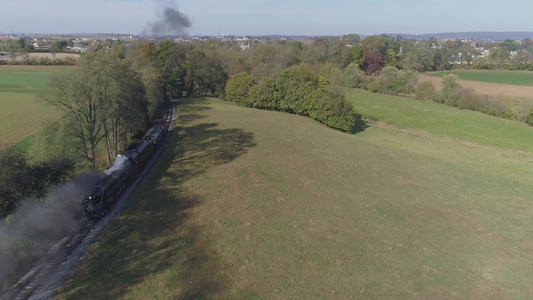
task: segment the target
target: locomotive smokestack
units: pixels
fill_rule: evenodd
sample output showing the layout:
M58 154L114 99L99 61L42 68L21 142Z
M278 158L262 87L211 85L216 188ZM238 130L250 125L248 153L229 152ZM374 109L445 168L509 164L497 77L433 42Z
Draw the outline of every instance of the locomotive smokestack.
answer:
M115 171L120 170L123 164L127 161L127 157L124 156L119 154L116 158L114 164L109 168L103 171L103 174L108 175L112 175Z

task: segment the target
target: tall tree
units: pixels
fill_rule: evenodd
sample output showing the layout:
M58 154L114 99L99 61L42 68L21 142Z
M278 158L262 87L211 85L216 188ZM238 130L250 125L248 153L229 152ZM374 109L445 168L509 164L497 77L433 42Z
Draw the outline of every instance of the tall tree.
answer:
M398 62L396 58L396 54L393 49L389 48L387 51L387 55L385 57L384 62L385 66L391 66L397 68L398 66Z
M364 50L363 47L359 45L354 45L350 50L349 59L349 63L354 63L358 65L361 69L364 65L365 58L364 54Z
M52 76L49 85L49 92L44 95L44 101L51 105L55 106L66 113L65 117L69 120L70 124L69 133L79 140L76 147L85 157L94 169L96 156L95 148L104 136L102 132L102 125L100 121L100 113L99 106L96 95L96 86L88 76L80 72L73 72L68 74Z
M149 62L155 61L157 57L157 53L155 43L152 41L149 42L144 44L143 45L141 49L142 57L142 58L144 61Z
M509 52L513 51L517 51L520 47L520 43L518 41L510 40L512 39L507 39L503 42L499 44L500 47L508 51Z
M365 59L365 70L368 75L371 75L377 71L381 70L384 64L383 58L381 54L375 54L373 55L367 56Z
M187 74L185 78L185 83L187 96L191 97L195 95L199 95L201 90L203 90L202 86L203 87L206 74L205 75L206 69L206 55L203 51L199 50L193 50L189 55L186 62Z
M376 54L385 55L386 45L384 41L378 36L369 36L362 40L360 44L363 48L365 57Z
M125 143L126 136L145 124L146 116L146 104L144 96L144 90L139 76L131 68L130 64L120 59L112 53L102 52L95 52L84 55L79 61L77 71L52 77L49 86L49 91L42 97L45 102L65 112L65 117L70 121L70 134L77 138L78 142L77 148L86 158L94 169L96 161L96 146L105 138L108 162L117 154L119 147Z
M227 73L226 73L220 60L217 56L208 56L206 67L207 68L205 82L204 90L204 94L209 93L212 95L217 96L223 94L224 88L228 79Z
M424 71L428 71L433 69L435 62L433 51L426 47L420 46L418 47L413 47L410 52L405 53L402 61L403 63L403 68L407 70L411 70L423 72Z
M343 41L348 45L354 45L358 44L361 40L360 36L357 34L346 34L348 35L343 35L342 40Z
M462 63L469 65L471 64L474 57L479 53L471 43L463 43L457 50L459 53L461 60Z
M160 53L160 59L162 60L163 70L163 77L165 84L166 91L170 94L175 97L181 97L183 92L185 89L185 78L187 74L186 63L186 48L180 44L174 43L163 52Z
M510 57L510 55L508 51L502 48L498 47L494 47L490 49L489 57L493 64L499 67L503 66L504 62Z
M521 48L526 51L530 52L533 51L533 40L530 38L526 38L522 41L521 46Z

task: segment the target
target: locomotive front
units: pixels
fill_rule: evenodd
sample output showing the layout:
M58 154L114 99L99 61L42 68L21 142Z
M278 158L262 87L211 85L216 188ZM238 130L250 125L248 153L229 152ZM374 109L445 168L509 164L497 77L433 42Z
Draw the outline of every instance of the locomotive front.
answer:
M121 191L130 175L130 171L132 168L132 161L130 161L132 155L136 155L134 151L128 151L119 155L118 155L113 165L101 173L101 177L99 181L88 196L84 198L83 203L84 214L91 218L98 218L106 214L115 200L115 198Z
M95 186L95 187L88 196L83 199L83 204L84 214L91 218L97 218L101 216L105 211L104 203L103 198L103 190L100 183Z

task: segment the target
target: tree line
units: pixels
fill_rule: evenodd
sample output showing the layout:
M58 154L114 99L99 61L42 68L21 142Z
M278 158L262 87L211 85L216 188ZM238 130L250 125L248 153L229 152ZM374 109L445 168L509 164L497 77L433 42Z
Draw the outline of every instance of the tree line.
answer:
M373 92L411 97L415 99L433 101L463 109L469 109L495 116L516 120L533 124L533 110L526 101L519 101L503 96L486 96L461 86L457 77L447 76L444 80L444 88L440 91L430 82L418 82L418 72L444 70L455 68L476 68L476 61L484 59L474 60L482 47L492 50L484 62L489 62L491 67L504 67L510 69L517 69L510 66L520 58L522 69L533 64L533 44L529 38L520 42L508 40L497 43L477 43L455 40L439 41L433 38L425 40L412 40L384 35L367 37L362 39L357 35L347 35L342 37L320 38L309 41L286 41L252 42L252 47L245 51L239 51L237 43L224 44L219 41L209 41L204 43L217 50L224 59L230 78L226 89L227 99L242 105L264 109L285 110L276 106L266 107L253 92L262 87L263 96L271 92L271 99L286 97L279 93L284 90L271 83L286 70L302 64L310 67L323 81L327 82L328 88L342 96L348 88L362 88ZM249 77L235 76L244 71ZM511 51L517 51L511 59ZM506 53L505 57L497 56L502 53ZM453 64L458 59L461 64Z
M318 76L309 66L302 64L290 67L268 79L265 79L254 85L252 77L245 72L234 75L227 83L223 99L234 102L240 105L254 108L281 111L310 117L330 127L349 132L355 127L355 119L353 106L344 99L344 95L336 93L329 83Z

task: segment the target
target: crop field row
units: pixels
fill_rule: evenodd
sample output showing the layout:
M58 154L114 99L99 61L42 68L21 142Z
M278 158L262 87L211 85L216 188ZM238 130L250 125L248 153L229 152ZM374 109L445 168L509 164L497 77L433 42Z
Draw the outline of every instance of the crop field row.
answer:
M27 66L0 66L0 148L14 144L39 131L47 121L51 121L57 119L61 114L53 108L45 106L38 101L38 95L44 92L47 83L51 74L58 72L67 72L72 69L71 67Z
M121 215L110 223L62 291L61 298L73 299L115 298L206 299L373 298L431 299L436 298L528 298L533 292L532 220L531 197L533 193L533 150L525 139L533 135L533 129L522 124L490 117L437 104L356 91L348 96L360 114L369 118L355 134L342 133L300 116L244 108L214 99L198 99L181 103L179 123L160 162Z
M462 70L455 70L451 71L447 71L431 72L423 73L431 76L442 77L449 74L454 74L458 75L461 80L479 81L483 82L516 85L533 86L533 72L529 71L516 71L494 70L472 71Z

